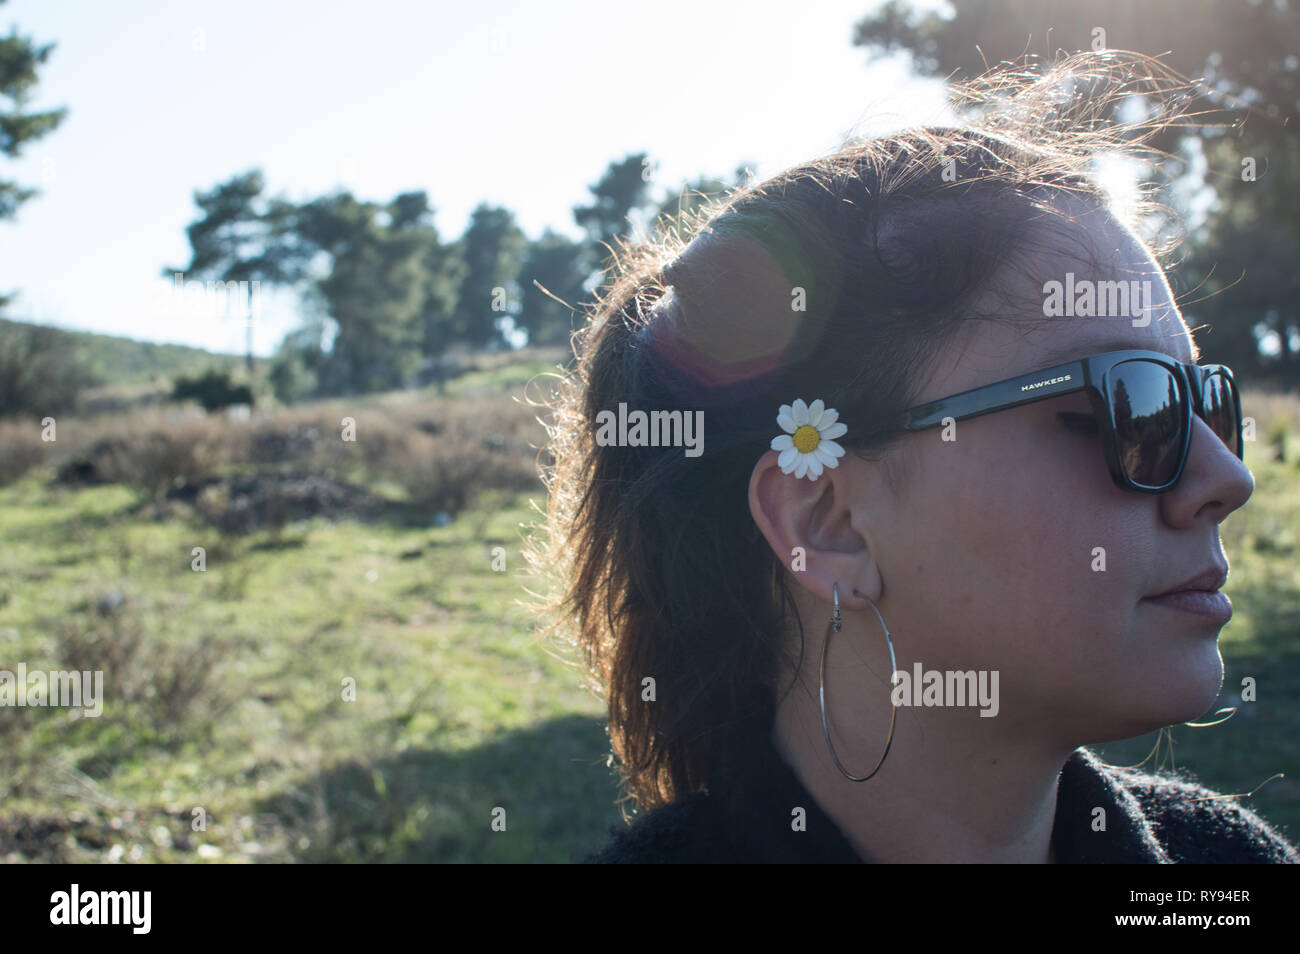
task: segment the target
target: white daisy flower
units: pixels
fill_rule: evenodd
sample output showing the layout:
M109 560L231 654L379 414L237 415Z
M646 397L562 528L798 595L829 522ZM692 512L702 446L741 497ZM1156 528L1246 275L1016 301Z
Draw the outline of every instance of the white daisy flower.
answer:
M801 399L795 399L792 405L782 405L776 420L785 432L771 440L771 449L781 452L778 462L785 474L794 473L797 479L807 476L815 482L826 468L834 468L845 451L834 439L845 434L848 428L837 420L838 414L835 409L825 408L822 399L817 399L809 406Z

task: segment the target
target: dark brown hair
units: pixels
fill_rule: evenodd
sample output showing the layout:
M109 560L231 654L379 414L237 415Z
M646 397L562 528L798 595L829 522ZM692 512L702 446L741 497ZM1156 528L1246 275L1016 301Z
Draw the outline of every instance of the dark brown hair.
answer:
M649 242L621 247L614 274L574 339L576 364L562 379L551 403L548 519L526 552L534 568L560 580L560 593L542 607L579 647L608 702L608 732L630 795L649 811L707 783L720 731L729 721L770 715L786 672L799 666L790 649L794 632L803 639L783 563L761 537L747 507L750 474L777 431L776 410L796 398L822 398L849 425L845 448L868 459L885 459L894 486L905 476L885 424L913 403L933 361L964 321L1005 320L1017 310L1002 283L1062 217L1053 201L1066 192L1104 205L1106 197L1090 175L1090 160L1103 151L1142 155L1145 139L1171 123L1168 109L1142 124L1120 126L1106 120L1115 102L1137 91L1168 105L1168 70L1138 54L1088 53L1069 56L1046 68L1004 67L958 89L958 100L979 114L962 128L925 128L848 142L839 151L725 195L696 214L682 234L666 222ZM705 452L688 458L681 447L603 446L596 441L598 412L627 409L704 411ZM644 700L652 677L655 701Z

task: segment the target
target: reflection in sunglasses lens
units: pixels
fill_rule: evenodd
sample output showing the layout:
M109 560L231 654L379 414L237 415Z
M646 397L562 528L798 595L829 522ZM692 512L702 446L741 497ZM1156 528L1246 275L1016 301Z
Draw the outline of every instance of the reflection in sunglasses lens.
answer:
M1147 486L1160 486L1170 481L1176 471L1183 440L1182 428L1184 411L1182 391L1174 375L1166 368L1149 361L1127 361L1113 368L1109 376L1110 397L1114 415L1117 443L1122 465L1132 481Z
M1212 429L1234 453L1238 453L1239 422L1228 379L1222 372L1211 375L1205 383L1203 391L1204 417Z

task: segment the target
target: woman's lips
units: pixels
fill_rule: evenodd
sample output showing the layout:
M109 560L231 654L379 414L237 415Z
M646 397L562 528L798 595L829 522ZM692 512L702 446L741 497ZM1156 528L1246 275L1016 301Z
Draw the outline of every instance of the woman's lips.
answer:
M1184 590L1155 597L1147 597L1143 601L1170 609L1192 614L1224 624L1230 620L1233 612L1229 598L1222 591Z

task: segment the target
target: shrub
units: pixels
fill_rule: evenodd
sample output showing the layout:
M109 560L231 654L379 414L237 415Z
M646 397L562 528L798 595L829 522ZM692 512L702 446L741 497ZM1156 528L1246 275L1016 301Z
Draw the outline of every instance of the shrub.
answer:
M181 376L176 379L173 386L172 398L177 401L194 400L209 412L222 408L241 404L251 406L254 402L251 388L247 385L237 385L233 383L228 372L212 369L201 375L193 378Z
M118 714L112 703L123 703L146 715L152 728L161 733L175 732L189 717L209 718L226 710L233 701L219 690L213 676L219 662L238 648L234 640L215 636L192 641L182 645L157 637L147 629L131 600L116 593L99 600L89 621L83 617L65 619L59 624L56 635L56 653L62 667L71 670L104 672L104 714L112 718Z
M170 421L156 415L141 413L107 426L90 427L65 425L60 434L68 434L71 442L81 442L83 449L69 451L59 473L60 480L71 483L120 483L142 488L158 499L177 483L193 480L210 473L230 462L246 459L249 427L216 418L204 418Z

